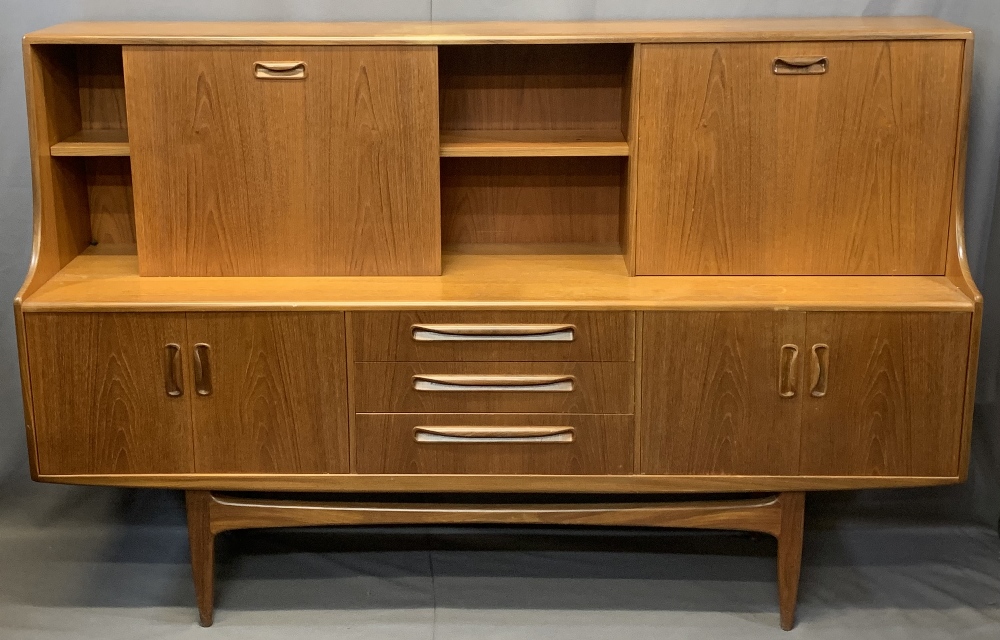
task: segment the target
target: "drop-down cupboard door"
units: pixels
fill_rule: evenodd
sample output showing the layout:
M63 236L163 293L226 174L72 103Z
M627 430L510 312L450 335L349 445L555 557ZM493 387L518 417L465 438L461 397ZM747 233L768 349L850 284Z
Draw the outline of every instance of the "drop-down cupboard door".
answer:
M860 41L657 44L641 46L638 150L636 270L638 274L759 275L939 275L944 274L958 137L964 41L950 40Z
M439 275L440 271L440 218L436 51L435 47L333 46L125 46L123 54L140 275L157 276Z

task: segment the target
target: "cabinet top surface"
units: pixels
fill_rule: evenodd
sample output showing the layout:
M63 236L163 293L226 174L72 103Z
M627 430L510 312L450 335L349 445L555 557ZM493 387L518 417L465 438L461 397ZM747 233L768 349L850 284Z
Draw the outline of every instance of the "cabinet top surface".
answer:
M972 37L972 30L929 17L860 17L644 21L460 22L75 22L60 24L27 34L24 41L29 44L409 44L413 45L511 43L638 42L697 42L753 40L924 39L963 39Z
M383 277L139 277L135 255L85 251L24 302L23 310L34 312L96 310L110 311L264 310L491 309L667 309L734 310L759 309L852 310L971 311L974 303L944 276L628 276L621 255L504 255L445 253L443 276Z

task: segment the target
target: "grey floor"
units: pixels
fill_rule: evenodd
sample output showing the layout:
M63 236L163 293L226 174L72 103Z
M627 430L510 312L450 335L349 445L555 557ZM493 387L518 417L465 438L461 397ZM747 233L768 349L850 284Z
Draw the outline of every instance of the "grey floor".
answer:
M46 487L0 496L0 638L50 639L63 638L344 638L518 638L629 638L832 638L845 639L1000 638L1000 542L994 529L959 525L814 518L806 537L797 629L787 634L778 629L773 541L766 537L636 530L421 528L253 531L226 534L220 541L216 623L209 631L196 626L181 493L75 487Z

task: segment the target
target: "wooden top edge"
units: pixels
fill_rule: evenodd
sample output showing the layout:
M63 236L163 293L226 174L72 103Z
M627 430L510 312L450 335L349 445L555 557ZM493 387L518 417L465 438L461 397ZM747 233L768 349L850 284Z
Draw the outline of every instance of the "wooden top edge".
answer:
M972 37L972 30L933 17L917 16L887 17L778 18L621 21L477 22L95 22L69 22L31 32L23 38L29 44L425 44L548 43L624 42L681 42L753 40L918 39L966 39Z

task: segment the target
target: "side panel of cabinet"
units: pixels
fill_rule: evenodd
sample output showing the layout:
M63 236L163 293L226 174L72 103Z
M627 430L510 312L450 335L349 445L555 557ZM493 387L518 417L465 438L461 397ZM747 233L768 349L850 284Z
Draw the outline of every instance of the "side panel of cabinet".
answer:
M823 359L825 381L804 391L801 472L806 475L833 475L958 476L971 315L966 313L876 313L817 312L808 314L807 340L808 358L813 360L813 345L827 345L818 347Z
M667 44L642 46L639 117L636 269L639 274L764 274L864 275L943 274L950 216L964 53L963 41L907 41ZM822 57L827 60L817 74L788 73L788 60Z
M198 349L202 363L201 375L192 370L192 385L200 388L192 397L196 469L201 473L346 473L349 469L345 330L343 313L305 312L278 312L240 313L188 313L189 342L193 353Z
M128 46L123 50L140 274L149 276L378 275L435 275L440 273L440 215L436 51L434 47L366 47ZM258 78L259 63L301 62L305 78Z
M641 472L646 474L739 475L795 475L798 471L801 406L801 353L794 359L791 346L801 345L805 331L805 313L760 311L748 312L643 312L640 432ZM778 393L783 390L793 395L784 398Z
M172 368L167 360L169 344L183 345L185 340L184 314L124 313L61 313L25 315L29 375L34 412L39 471L43 474L140 474L193 472L190 402L190 389L183 377L181 361ZM168 395L172 375L181 395ZM183 360L183 351L178 349L175 356Z

